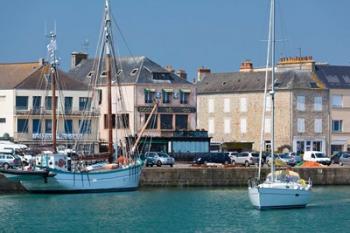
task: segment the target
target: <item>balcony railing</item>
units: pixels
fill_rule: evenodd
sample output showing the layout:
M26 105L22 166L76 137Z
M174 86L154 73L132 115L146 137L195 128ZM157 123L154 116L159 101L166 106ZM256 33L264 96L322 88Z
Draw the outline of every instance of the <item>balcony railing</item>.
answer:
M15 133L14 138L16 139L14 140L26 141L30 141L41 140L48 141L52 140L52 134L50 133ZM66 133L57 133L56 138L58 141L75 140L80 140L80 139L93 141L97 141L97 135L95 134L82 134L70 133L72 134Z
M63 114L62 111L57 110L57 114L63 115L62 114L69 116L79 116L84 115L95 116L99 116L100 114L99 110L83 111L73 111L71 110L63 111ZM52 115L52 111L51 110L35 109L31 109L27 110L16 110L16 114L19 115Z

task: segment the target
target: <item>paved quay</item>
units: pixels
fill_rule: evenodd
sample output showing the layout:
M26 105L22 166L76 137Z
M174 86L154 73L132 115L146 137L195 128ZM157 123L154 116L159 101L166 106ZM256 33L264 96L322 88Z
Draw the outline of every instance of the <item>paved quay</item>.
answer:
M159 167L144 167L142 174L140 184L141 187L236 187L242 187L247 186L247 180L251 177L255 177L257 173L257 167L251 167L247 168L243 167L226 167L222 166L218 167L193 167L188 164L178 164L172 168L167 166ZM314 185L350 185L350 166L339 167L341 166L333 166L318 168L292 168L292 170L297 171L301 177L307 180L310 176ZM22 186L8 181L0 174L0 193L17 193L25 191ZM270 172L270 168L262 168L262 176L265 177Z

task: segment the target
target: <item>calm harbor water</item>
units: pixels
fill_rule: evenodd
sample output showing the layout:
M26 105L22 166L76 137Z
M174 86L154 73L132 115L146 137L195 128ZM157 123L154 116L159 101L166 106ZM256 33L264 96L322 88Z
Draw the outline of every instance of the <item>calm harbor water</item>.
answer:
M162 189L158 188L144 189L134 192L94 194L54 195L33 195L29 194L15 195L0 195L0 232L7 232L134 232L279 232L350 232L350 186L330 186L326 187L315 187L312 203L306 209L258 211L252 208L249 202L246 188L172 188Z

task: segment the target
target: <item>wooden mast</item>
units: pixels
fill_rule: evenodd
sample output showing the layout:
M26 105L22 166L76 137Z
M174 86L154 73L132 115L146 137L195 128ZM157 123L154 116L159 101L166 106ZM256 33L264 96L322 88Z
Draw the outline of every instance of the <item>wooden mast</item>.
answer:
M52 91L52 96L51 100L52 104L52 139L53 153L56 153L57 151L56 133L57 129L57 125L56 106L57 105L56 100L56 68L54 67L52 67L51 87Z
M105 39L106 59L105 59L107 71L107 102L108 100L107 106L107 110L108 132L108 146L109 162L113 162L113 144L112 115L112 92L111 88L112 82L112 71L111 50L111 42L112 44L111 37L111 27L110 29L111 24L109 4L108 0L106 0L106 7L105 12L106 10L105 21Z

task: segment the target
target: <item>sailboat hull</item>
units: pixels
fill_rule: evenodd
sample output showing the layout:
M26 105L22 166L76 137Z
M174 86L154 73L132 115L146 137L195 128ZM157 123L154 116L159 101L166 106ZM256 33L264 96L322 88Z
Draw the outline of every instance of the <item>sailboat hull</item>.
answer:
M310 202L311 198L311 190L307 189L297 189L282 187L262 187L257 186L253 187L249 187L248 191L250 200L254 207L261 210L268 209L293 208L304 208Z
M17 179L26 190L33 193L81 193L104 192L129 191L138 189L142 168L142 164L139 165L135 165L125 168L109 170L77 173L60 171L51 171L55 174L53 176L43 177L39 175L22 175L17 177ZM15 176L11 178L14 180Z

